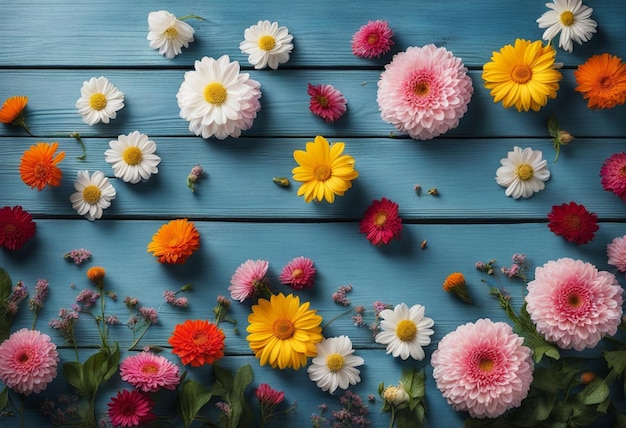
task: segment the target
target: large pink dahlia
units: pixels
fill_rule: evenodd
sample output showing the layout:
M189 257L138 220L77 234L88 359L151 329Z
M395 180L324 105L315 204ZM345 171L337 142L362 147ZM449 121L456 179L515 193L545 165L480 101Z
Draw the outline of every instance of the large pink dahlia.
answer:
M445 48L431 44L423 47L409 47L406 51L396 54L381 74L378 84L378 92L377 97L382 119L392 124L401 131L406 132L414 139L424 140L431 139L458 126L460 118L465 114L473 92L472 82L462 61Z
M592 264L569 258L563 258L555 261L551 261L535 269L535 280L528 282L528 293L526 297L527 309L538 331L549 341L556 342L560 348L581 350L587 347L594 348L605 335L614 335L621 321L622 314L623 290L612 273L600 271Z
M433 376L440 391L455 410L468 411L473 418L497 417L509 409L518 407L527 395L533 378L532 350L522 344L524 339L514 333L508 324L501 322L494 322L488 319L480 319L473 323L468 323L447 334L440 342L437 349L432 355Z

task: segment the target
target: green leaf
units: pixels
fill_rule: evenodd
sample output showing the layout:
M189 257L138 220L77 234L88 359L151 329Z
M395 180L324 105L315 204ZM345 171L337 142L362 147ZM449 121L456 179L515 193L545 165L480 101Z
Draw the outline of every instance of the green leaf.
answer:
M254 378L254 374L250 365L246 364L238 369L235 376L233 389L229 397L229 402L232 410L231 417L229 421L229 426L233 428L240 426L249 426L252 421L252 412L244 396L245 390L252 382Z
M13 317L8 311L7 308L8 300L11 294L12 288L12 281L7 271L0 267L0 343L10 336L11 324Z
M226 389L230 391L234 389L234 378L231 371L218 365L213 365L213 371L215 375L216 379L216 383L218 382L222 384Z
M618 350L616 351L610 351L604 352L604 357L607 363L608 367L615 371L618 376L621 376L626 368L626 350Z
M82 365L80 362L72 361L64 362L62 369L63 374L68 383L78 390L82 395L85 395L84 386Z
M547 122L547 126L549 134L554 138L558 137L559 133L559 127L557 117L553 114L552 114L548 117Z
M5 386L1 393L0 394L0 411L2 411L7 407L8 403L8 387Z
M597 378L585 386L585 388L577 395L581 402L586 405L599 404L603 402L609 395L609 387L605 380L601 378Z
M190 379L184 382L179 388L179 393L177 401L177 407L179 415L183 422L185 428L188 428L193 422L196 416L203 406L209 402L213 393L202 384Z

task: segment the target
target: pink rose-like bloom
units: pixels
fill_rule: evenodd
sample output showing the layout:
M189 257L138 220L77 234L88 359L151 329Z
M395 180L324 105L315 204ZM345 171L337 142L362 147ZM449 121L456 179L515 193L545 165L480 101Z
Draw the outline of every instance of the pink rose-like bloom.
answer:
M473 418L492 418L501 415L508 409L518 407L527 395L533 378L532 350L523 345L523 338L515 334L507 323L495 322L488 319L480 319L473 323L468 323L447 334L440 342L437 350L433 352L431 359L434 379L443 396L454 409L460 411L468 411Z
M626 234L622 237L617 237L612 240L612 242L607 245L607 255L608 259L607 263L614 266L619 270L626 273Z
M107 403L108 409L108 415L111 423L115 426L127 427L138 426L156 419L156 415L152 411L153 404L148 395L138 390L126 391L128 390L117 391L117 396L111 398L111 402Z
M284 399L285 395L283 391L278 391L274 389L268 384L262 382L258 387L255 392L255 394L259 401L262 405L266 405L275 406L281 403Z
M120 375L122 379L144 392L154 392L163 388L171 390L174 390L180 381L179 370L177 366L164 357L147 352L143 352L136 355L128 357L120 364Z
M355 56L371 59L380 57L389 51L391 47L394 43L392 39L393 33L386 20L377 20L375 21L370 21L366 24L360 27L358 31L352 36L352 51Z
M50 382L56 377L59 358L56 347L49 336L38 331L24 328L15 332L0 345L0 380L7 386L17 392L28 396L33 392L38 393L45 389Z
M623 290L612 273L600 271L592 264L569 258L562 258L555 261L550 261L535 270L535 280L528 282L528 293L526 297L527 310L539 333L543 334L546 340L554 342L562 349L574 349L579 351L585 348L594 348L605 335L614 335L621 321L622 314Z
M312 288L314 284L314 277L316 270L313 265L313 261L310 259L302 256L293 259L283 268L279 276L280 283L288 285L297 290Z
M269 262L264 260L247 260L238 267L231 278L231 284L228 288L232 299L242 302L253 295L259 288L264 286L267 282L266 274L269 266Z
M458 126L460 118L465 114L473 92L472 82L462 61L445 48L430 44L422 47L409 47L406 51L396 54L381 74L378 84L377 100L382 119L392 124L399 130L407 133L414 139L425 140L434 138Z
M309 82L307 92L311 98L309 108L311 112L325 120L328 123L332 123L341 117L347 111L347 101L340 91L336 89L331 85L324 84L312 85Z
M620 152L612 155L604 161L600 171L601 179L601 183L604 189L604 190L612 192L626 202L626 152Z

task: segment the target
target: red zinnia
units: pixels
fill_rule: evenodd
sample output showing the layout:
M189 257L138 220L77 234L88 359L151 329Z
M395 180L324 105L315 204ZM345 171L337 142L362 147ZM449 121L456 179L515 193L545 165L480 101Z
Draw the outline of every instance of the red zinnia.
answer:
M602 185L605 190L613 192L625 202L626 202L626 155L625 151L620 153L615 153L605 160L600 171Z
M199 367L205 364L212 364L224 356L223 347L224 349L225 334L214 324L205 320L187 320L182 324L177 324L172 335L168 341L173 347L172 352L180 357L184 365L191 364L192 367Z
M307 92L310 97L310 111L324 119L328 123L332 123L341 117L347 110L346 106L347 102L345 98L340 91L336 89L331 85L322 84L316 85L311 85L309 82Z
M36 234L36 223L32 221L32 215L17 205L13 207L6 206L0 209L0 247L4 247L10 250L15 250L19 249L30 239Z
M153 404L148 395L138 390L123 390L117 392L116 396L111 398L111 401L106 405L109 407L108 414L110 421L114 426L129 427L142 425L157 418L152 411Z
M374 245L388 244L391 240L400 238L400 234L402 229L402 220L398 215L398 204L383 197L381 200L374 200L365 212L363 218L360 223L360 232L366 234L369 241Z
M556 205L552 207L552 211L548 215L549 222L548 226L552 232L559 236L564 237L567 241L579 244L585 244L591 241L594 237L595 232L599 229L597 222L597 215L588 211L583 205L579 205L574 202L568 204Z

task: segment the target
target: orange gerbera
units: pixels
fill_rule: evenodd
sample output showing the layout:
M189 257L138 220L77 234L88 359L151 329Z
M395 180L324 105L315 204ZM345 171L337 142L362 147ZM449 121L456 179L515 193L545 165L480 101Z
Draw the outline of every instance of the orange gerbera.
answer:
M183 365L191 364L192 367L199 367L206 364L212 364L224 356L224 348L225 334L214 324L205 320L186 320L184 323L176 325L171 337L169 338L168 343L173 347L172 352L180 357Z
M0 109L0 123L11 124L16 126L20 126L23 128L32 136L32 135L25 121L23 112L28 102L28 98L25 96L13 96L6 100Z
M588 99L588 107L591 109L607 109L626 103L626 65L619 57L605 53L600 55L595 55L590 58L574 72L577 84L576 91L583 93L584 99Z
M38 142L23 154L19 168L20 175L23 182L27 185L40 191L47 185L54 186L61 186L62 171L56 165L62 161L65 156L65 152L61 152L54 156L59 144L55 142L51 143Z
M183 264L192 253L200 247L200 235L194 224L186 219L176 219L162 226L154 235L152 241L148 244L147 251L153 253L160 263Z

